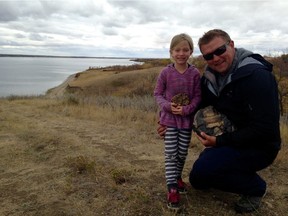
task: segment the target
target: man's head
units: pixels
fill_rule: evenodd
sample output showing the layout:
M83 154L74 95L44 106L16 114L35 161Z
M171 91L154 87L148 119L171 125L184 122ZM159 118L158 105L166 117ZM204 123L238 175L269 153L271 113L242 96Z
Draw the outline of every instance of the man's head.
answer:
M214 70L222 74L226 74L229 70L232 64L234 58L235 52L234 43L231 39L229 35L224 31L219 29L214 29L207 32L199 39L198 44L201 52L209 67Z

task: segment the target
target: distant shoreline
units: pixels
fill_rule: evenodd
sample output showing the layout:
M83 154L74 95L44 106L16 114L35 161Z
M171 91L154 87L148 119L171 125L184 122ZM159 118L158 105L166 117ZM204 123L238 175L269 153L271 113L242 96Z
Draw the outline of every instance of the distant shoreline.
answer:
M69 75L84 71L90 68L102 68L114 65L124 66L136 64L137 62L131 59L94 58L71 58L67 57L63 58L59 57L30 57L26 55L11 55L0 58L0 73L1 77L0 84L0 97L5 97L11 95L32 95L44 94L49 89L61 84Z
M40 57L47 58L88 58L105 59L132 59L130 60L140 59L138 58L121 57L97 57L81 56L61 56L45 55L36 55L20 54L0 54L0 57L37 57L38 59L38 57L42 58Z

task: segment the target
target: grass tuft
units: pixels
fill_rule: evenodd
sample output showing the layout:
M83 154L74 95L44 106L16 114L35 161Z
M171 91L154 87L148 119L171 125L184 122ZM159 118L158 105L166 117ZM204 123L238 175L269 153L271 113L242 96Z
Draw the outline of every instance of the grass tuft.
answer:
M116 185L120 185L125 183L129 181L129 177L130 178L132 174L131 171L129 171L122 169L114 169L110 172L112 177L112 178L116 184Z
M87 157L82 155L80 155L76 157L71 157L71 156L66 159L66 166L70 167L72 170L74 174L94 174L95 172L95 162L91 160Z

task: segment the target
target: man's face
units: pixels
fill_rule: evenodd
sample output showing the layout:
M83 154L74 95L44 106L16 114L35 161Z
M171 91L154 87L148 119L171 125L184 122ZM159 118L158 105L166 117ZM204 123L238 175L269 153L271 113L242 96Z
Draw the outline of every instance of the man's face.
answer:
M202 54L207 63L210 68L221 74L226 74L229 70L232 64L233 60L235 54L234 43L233 41L228 42L224 40L224 39L220 37L216 37L211 41L207 44L201 45L200 49L201 49Z

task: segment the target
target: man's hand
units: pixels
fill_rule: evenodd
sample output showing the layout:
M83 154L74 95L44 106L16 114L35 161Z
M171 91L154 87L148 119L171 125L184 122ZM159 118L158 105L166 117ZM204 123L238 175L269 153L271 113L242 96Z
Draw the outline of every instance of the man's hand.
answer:
M166 131L167 127L165 125L161 125L159 122L158 125L157 132L161 138L164 138Z
M206 147L212 147L216 145L216 136L212 136L205 134L207 133L201 132L201 136L203 137L201 137L195 133L199 141Z

